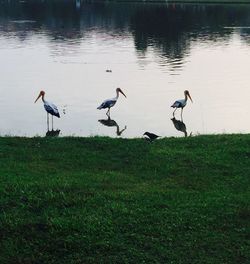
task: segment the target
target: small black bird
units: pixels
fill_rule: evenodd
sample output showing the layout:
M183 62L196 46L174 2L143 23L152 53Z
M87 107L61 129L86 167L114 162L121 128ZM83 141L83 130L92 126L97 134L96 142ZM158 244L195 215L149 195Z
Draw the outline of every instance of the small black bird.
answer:
M159 137L161 137L157 135L149 132L144 132L146 133L142 134L148 137L147 139L151 141L152 141L158 138Z

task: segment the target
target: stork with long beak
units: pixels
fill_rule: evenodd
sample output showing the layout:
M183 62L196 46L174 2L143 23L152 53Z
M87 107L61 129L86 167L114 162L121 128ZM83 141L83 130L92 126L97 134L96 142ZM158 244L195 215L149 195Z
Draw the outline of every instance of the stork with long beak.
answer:
M110 108L114 106L116 103L119 97L119 93L123 94L125 98L126 96L120 88L117 88L116 91L116 97L113 97L115 98L105 100L99 107L96 108L99 109L104 109L108 108L108 112L107 110L106 114L108 117L110 113Z
M54 104L49 102L44 99L45 93L44 91L40 91L40 92L37 98L34 103L36 103L40 97L41 97L44 104L44 107L47 113L47 121L48 131L49 129L49 114L51 114L52 118L52 130L53 128L53 116L55 116L59 118L60 118L60 115L58 109Z
M193 102L189 92L190 91L186 90L184 91L185 99L181 99L174 102L174 103L171 107L175 108L174 112L173 113L173 117L175 112L178 108L181 108L181 118L182 116L183 108L186 106L188 98L192 101L190 102Z

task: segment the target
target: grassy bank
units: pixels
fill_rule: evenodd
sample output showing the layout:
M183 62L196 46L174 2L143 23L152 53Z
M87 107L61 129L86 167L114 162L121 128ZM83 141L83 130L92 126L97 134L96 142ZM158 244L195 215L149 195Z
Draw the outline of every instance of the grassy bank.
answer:
M186 263L249 263L250 251L249 233L250 221L249 193L250 173L250 135L225 135L221 136L202 136L190 138L169 138L158 140L152 144L140 139L78 138L0 138L0 263L61 263Z

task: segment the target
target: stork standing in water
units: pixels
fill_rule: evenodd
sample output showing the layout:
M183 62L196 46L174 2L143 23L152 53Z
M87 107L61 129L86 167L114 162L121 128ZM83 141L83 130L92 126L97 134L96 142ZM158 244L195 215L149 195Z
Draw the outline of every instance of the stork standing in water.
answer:
M116 91L116 97L113 97L115 98L105 100L99 107L96 108L99 109L99 110L108 108L108 112L107 110L106 114L108 117L110 113L110 108L114 106L116 103L119 97L119 93L123 94L126 98L126 96L120 88L117 88Z
M42 100L44 104L44 107L47 113L47 126L49 131L49 114L51 114L52 118L52 130L53 128L53 116L55 116L59 118L60 118L60 116L59 112L57 108L54 104L49 102L44 99L45 93L44 91L40 91L40 92L36 100L35 99L35 103L37 102L40 97L42 97Z
M173 113L173 117L175 112L178 108L181 108L181 119L182 117L183 108L186 106L188 98L190 98L191 102L193 102L189 92L190 91L186 90L184 91L185 99L181 99L174 102L174 103L171 107L175 108L174 112Z

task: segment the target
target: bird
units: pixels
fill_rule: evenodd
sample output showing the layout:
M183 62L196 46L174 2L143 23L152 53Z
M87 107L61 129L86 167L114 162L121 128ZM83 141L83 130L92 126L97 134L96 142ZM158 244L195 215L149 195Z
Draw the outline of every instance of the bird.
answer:
M183 132L185 136L186 138L187 136L187 131L185 123L182 121L178 120L174 117L171 119L174 125L177 130Z
M117 88L116 91L116 97L112 98L113 99L108 99L103 102L102 103L99 107L96 108L99 109L99 110L108 108L108 112L107 110L106 115L108 115L109 117L110 112L110 108L114 106L116 103L119 97L119 93L123 94L126 98L126 96L120 88Z
M127 126L124 127L124 129L120 130L120 128L116 121L110 118L110 116L108 116L108 119L102 119L98 120L99 122L105 126L112 127L116 127L116 132L117 136L121 136L121 135L127 128Z
M54 104L49 102L44 99L45 93L44 91L40 91L40 92L37 98L34 103L36 103L40 97L41 97L44 104L44 107L47 113L47 121L48 131L49 129L49 114L51 114L52 118L52 130L53 128L53 116L55 116L59 118L60 118L60 115L58 109Z
M159 137L161 137L153 133L148 132L144 132L146 133L142 134L148 137L147 139L150 141L152 141L158 138Z
M188 98L190 98L191 102L193 102L189 92L190 91L186 90L184 91L185 99L181 99L174 102L173 105L170 106L176 109L174 110L173 115L174 116L175 111L179 108L181 108L181 118L182 116L183 108L186 106Z

